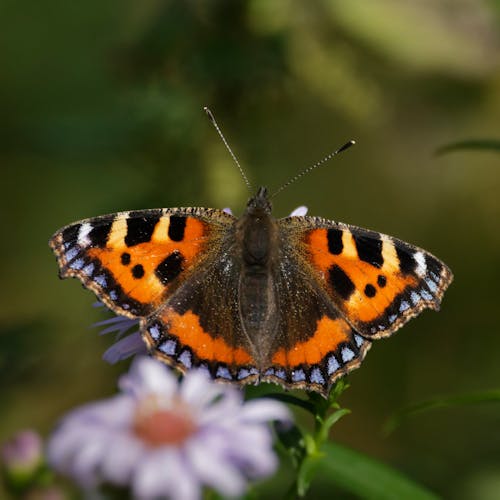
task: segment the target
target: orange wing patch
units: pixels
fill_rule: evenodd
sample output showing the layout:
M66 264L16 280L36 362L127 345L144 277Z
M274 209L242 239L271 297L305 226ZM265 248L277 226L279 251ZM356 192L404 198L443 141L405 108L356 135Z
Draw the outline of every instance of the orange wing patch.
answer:
M150 349L154 349L154 354L161 358L165 358L165 354L170 357L186 346L200 362L222 363L228 366L242 366L254 364L252 357L244 347L231 346L220 337L214 338L200 326L199 317L190 310L181 315L171 308L163 310L160 317L154 319L144 330L144 338ZM175 352L166 352L161 348L165 338L179 342ZM156 333L161 330L163 334Z
M396 297L408 287L417 287L418 279L412 274L403 274L400 270L398 257L396 253L394 244L391 240L383 238L377 241L377 252L373 263L367 262L360 259L353 234L348 230L342 231L338 246L338 254L332 253L332 246L329 242L327 228L309 231L308 242L308 250L314 267L320 271L334 297L336 303L349 317L362 322L370 322L379 317L394 301Z
M176 313L172 310L168 310L163 316L169 325L169 329L170 333L178 338L181 343L191 348L198 358L205 360L229 364L245 365L251 363L252 359L246 350L240 347L236 348L229 345L221 338L214 338L204 331L199 322L199 318L193 312L189 311L182 315Z
M371 346L371 342L353 330L349 324L341 317L335 318L323 316L317 321L315 333L305 341L299 342L288 349L280 348L272 358L272 366L267 369L263 370L262 380L280 384L286 387L311 389L311 387L326 396L332 383L341 376L359 366Z
M128 231L125 217L114 220L105 248L88 248L88 255L99 260L102 266L109 271L125 293L133 299L143 303L158 305L161 301L170 284L182 271L191 267L202 250L206 240L207 230L206 224L199 220L190 217L186 218L183 238L180 242L172 240L169 236L171 217L167 215L161 217L156 225L149 241L142 242L130 246L126 244Z
M208 244L217 236L211 233L215 225L196 215L203 215L203 209L193 209L193 215L186 209L174 209L170 210L155 209L149 210L125 212L88 219L66 226L54 234L49 243L58 258L61 277L75 276L115 313L133 318L149 316L156 309L173 286L202 259Z
M341 318L334 319L324 316L318 321L316 331L312 337L306 341L298 343L289 350L281 349L276 352L272 359L272 362L281 366L292 367L303 364L319 364L328 353L336 350L340 344L351 341L351 327Z
M335 305L353 327L362 334L370 338L377 338L390 335L412 317L425 308L438 309L443 293L453 278L450 270L440 261L429 253L394 238L368 230L331 223L332 226L306 231L303 238L306 256L318 276L318 280L327 291Z

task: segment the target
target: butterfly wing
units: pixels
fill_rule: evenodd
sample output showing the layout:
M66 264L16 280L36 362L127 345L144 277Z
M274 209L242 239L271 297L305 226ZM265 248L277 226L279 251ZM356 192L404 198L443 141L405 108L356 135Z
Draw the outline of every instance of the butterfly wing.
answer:
M279 319L276 332L273 332L273 343L268 367L262 371L261 380L277 383L290 388L302 388L319 392L326 397L333 382L337 379L360 365L371 345L370 341L359 334L349 323L332 302L329 296L317 281L309 266L305 266L293 240L282 234L280 265L275 274L275 293L278 303Z
M153 313L168 296L192 273L193 269L217 248L227 227L233 224L234 217L219 210L196 208L174 208L124 212L84 220L65 227L55 233L49 243L57 257L61 277L76 277L104 303L117 314L133 318L145 317Z
M144 338L152 355L164 362L174 366L184 372L194 367L199 367L208 371L213 378L221 381L244 384L257 381L260 369L256 366L252 344L244 334L240 315L239 288L241 261L231 247L232 238L228 235L227 244L210 259L200 265L193 276L181 284L162 306L144 322L142 329Z
M453 277L447 266L426 251L385 235L315 217L289 217L278 221L280 237L280 264L275 276L275 294L279 303L280 315L269 366L262 374L262 379L279 383L288 387L313 389L325 395L336 379L359 366L370 347L373 339L388 336L425 308L438 309L443 294Z
M242 383L248 383L257 379L258 372L243 336L239 314L238 287L240 261L234 248L234 217L220 210L195 208L182 208L126 212L84 220L60 229L49 242L58 259L61 277L76 277L115 313L133 318L139 318L142 337L154 357L183 371L198 366L208 369L213 378Z
M451 271L443 262L424 250L387 235L315 217L297 217L280 220L280 224L286 234L298 245L303 261L346 321L365 338L374 339L389 336L409 320L426 308L438 310L443 294L453 278Z

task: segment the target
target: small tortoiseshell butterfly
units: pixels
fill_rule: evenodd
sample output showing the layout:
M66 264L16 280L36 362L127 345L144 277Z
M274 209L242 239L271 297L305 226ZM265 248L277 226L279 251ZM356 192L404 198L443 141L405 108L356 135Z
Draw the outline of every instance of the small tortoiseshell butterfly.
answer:
M195 208L177 208L131 211L87 219L62 228L49 241L57 257L62 278L76 277L116 314L140 320L141 335L152 356L183 371L204 365L215 379L240 384L271 382L290 388L313 390L326 396L333 381L360 365L373 340L389 336L425 308L438 309L444 292L452 280L452 274L446 265L428 252L386 235L318 217L294 216L278 219L273 218L267 189L262 187L248 203L240 219L219 209Z

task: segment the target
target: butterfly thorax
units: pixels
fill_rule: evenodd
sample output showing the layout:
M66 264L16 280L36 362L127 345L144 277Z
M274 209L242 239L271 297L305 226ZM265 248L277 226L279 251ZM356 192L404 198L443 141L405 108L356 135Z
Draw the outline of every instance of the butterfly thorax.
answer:
M255 197L251 198L248 203L246 211L239 221L238 230L240 236L242 255L243 261L248 269L256 272L265 271L272 253L272 246L275 236L275 224L271 216L271 204L268 199L267 194L267 189L263 187L258 190Z
M255 196L249 200L246 211L237 224L237 240L242 259L242 264L239 285L240 317L245 335L253 348L255 357L262 363L266 362L269 355L270 343L272 339L268 334L274 331L277 319L276 301L273 280L273 268L277 260L277 227L275 219L271 215L271 204L268 197L266 188L260 188ZM269 339L266 343L263 338Z

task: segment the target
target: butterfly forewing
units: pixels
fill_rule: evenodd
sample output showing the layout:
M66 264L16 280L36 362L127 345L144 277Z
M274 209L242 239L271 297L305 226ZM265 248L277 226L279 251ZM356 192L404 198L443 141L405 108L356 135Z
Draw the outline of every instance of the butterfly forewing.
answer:
M181 208L124 212L80 221L59 230L49 241L58 259L61 277L75 276L115 313L130 317L143 317L152 313L173 290L206 255L206 248L212 244L221 230L235 218L218 210L188 209Z
M314 217L284 219L281 223L301 245L303 258L330 297L335 306L355 329L367 338L377 338L388 336L425 308L438 309L443 294L452 279L451 273L445 264L428 252L386 235L371 231Z

